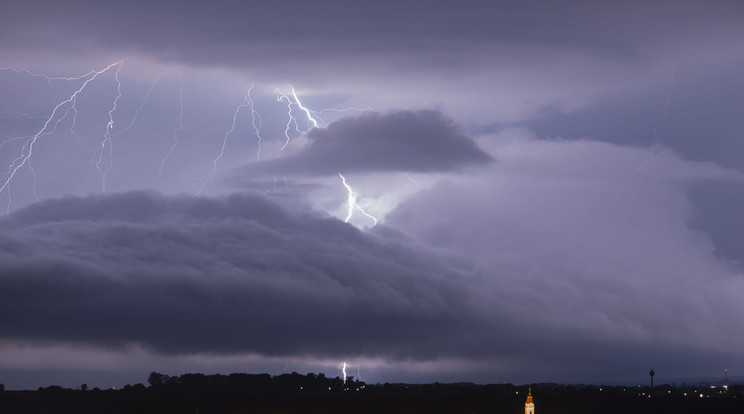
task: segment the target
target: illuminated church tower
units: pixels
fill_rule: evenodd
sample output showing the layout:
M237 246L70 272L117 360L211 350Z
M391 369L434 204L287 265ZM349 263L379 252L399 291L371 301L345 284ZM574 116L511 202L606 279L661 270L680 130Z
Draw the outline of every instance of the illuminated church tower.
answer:
M531 393L531 387L528 392L527 401L526 399L525 408L525 414L534 414L535 410L533 401Z

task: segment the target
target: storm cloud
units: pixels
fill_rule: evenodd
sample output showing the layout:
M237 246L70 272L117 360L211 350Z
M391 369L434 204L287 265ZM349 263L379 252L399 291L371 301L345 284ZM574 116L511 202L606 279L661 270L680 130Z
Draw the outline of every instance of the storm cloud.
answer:
M309 142L297 153L277 159L255 162L244 167L239 171L246 176L279 175L334 175L339 172L350 173L388 172L392 171L413 172L441 172L461 170L467 166L486 164L493 160L491 156L480 150L474 141L461 133L455 125L440 112L435 110L400 111L383 114L374 113L353 117L344 118L331 124L326 128L314 128L305 135Z
M742 148L744 7L740 1L593 2L422 1L361 3L344 1L210 2L10 1L3 2L0 25L0 164L8 166L0 174L0 380L10 389L88 383L107 387L142 381L152 369L168 373L305 370L335 375L342 360L363 371L366 381L597 382L643 378L651 366L664 378L717 375L721 367L743 365L741 313L744 209Z
M314 214L290 215L278 205L257 197L234 195L221 199L163 196L155 193L133 192L107 196L73 197L45 201L0 219L0 236L1 336L6 339L39 342L59 341L111 347L137 344L164 353L256 353L264 355L287 355L302 353L318 357L342 354L428 358L452 352L462 344L456 339L475 322L467 305L473 274L463 267L415 247L409 241L366 234L335 219Z
M408 233L429 245L467 255L498 275L493 279L511 293L510 320L525 319L538 330L570 332L606 340L658 341L726 349L726 344L742 342L741 329L727 330L722 325L736 323L729 319L710 320L711 312L735 315L744 311L736 299L744 290L740 269L717 259L711 238L689 225L695 209L688 196L694 184L744 183L744 174L737 170L727 170L710 163L685 162L668 151L651 154L631 148L590 141L540 141L521 130L504 131L490 150L500 153L500 162L490 167L490 174L477 174L446 182L413 196L388 215L386 223Z

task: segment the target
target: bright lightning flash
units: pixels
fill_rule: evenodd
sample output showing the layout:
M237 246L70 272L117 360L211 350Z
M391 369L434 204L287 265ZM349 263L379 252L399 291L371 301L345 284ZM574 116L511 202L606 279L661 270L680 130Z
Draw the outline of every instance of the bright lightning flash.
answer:
M346 362L343 362L342 372L343 374L343 383L346 384L347 378L347 374L346 369L347 367Z
M303 111L304 111L308 119L313 125L314 128L318 128L319 124L318 120L313 115L315 112L302 105L302 104L293 86L289 84L291 92L288 94L277 89L277 100L280 102L287 101L287 110L288 120L285 129L285 143L279 150L280 154L289 144L291 139L290 134L290 129L293 123L294 124L296 133L303 134L308 130L300 130L298 122L292 113L292 105L293 103L299 107ZM289 95L293 96L291 99Z
M341 179L343 184L347 191L348 195L347 204L348 202L348 212L347 216L344 220L347 224L352 217L354 210L357 209L363 214L367 217L373 220L375 225L378 224L378 219L365 211L356 201L356 195L353 190L347 182L344 176L339 172L338 174Z
M304 111L307 115L308 119L312 122L314 127L318 129L318 121L314 118L313 117L311 112L308 108L304 107L296 94L294 87L290 84L291 91L292 95L293 96L298 107Z

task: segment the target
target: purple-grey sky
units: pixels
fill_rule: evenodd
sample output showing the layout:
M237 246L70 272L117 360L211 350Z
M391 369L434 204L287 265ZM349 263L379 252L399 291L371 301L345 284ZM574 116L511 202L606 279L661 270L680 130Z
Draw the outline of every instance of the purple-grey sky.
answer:
M643 378L652 367L661 379L744 373L744 111L744 5L738 1L557 1L272 1L135 1L117 3L86 1L5 1L0 8L0 329L0 383L11 389L58 385L118 386L145 381L149 372L322 372L335 377L345 361L350 374L369 382L597 382Z

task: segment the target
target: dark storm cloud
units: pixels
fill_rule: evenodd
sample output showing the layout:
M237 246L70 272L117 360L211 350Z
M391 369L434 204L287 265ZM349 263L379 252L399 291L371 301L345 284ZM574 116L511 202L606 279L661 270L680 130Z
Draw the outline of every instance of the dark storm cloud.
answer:
M249 176L262 175L292 175L296 174L323 175L332 175L338 172L377 172L381 171L436 172L458 170L470 165L485 164L492 160L491 156L479 149L475 142L461 133L456 126L440 112L435 110L400 111L383 114L372 113L350 118L344 118L331 124L326 128L315 128L305 135L310 142L297 153L277 159L257 162L241 168L241 173Z
M649 262L636 268L625 261L579 260L571 250L577 245L591 254L598 243L591 235L569 243L554 233L538 208L519 221L508 210L532 211L534 206L524 203L524 192L534 198L532 186L514 186L499 204L488 200L512 179L490 189L476 179L467 185L433 189L402 205L390 220L433 244L456 242L463 256L425 247L392 227L379 226L366 233L337 220L296 208L291 212L263 198L237 194L217 199L138 192L45 200L0 218L0 340L10 344L74 344L120 350L132 345L169 355L253 353L270 357L337 358L341 356L380 358L393 365L405 361L435 362L450 358L471 366L467 379L493 380L494 376L508 375L509 380L530 381L539 378L603 378L602 370L623 377L651 363L671 367L699 351L703 334L729 339L713 324L698 325L709 318L704 310L720 276L710 280L708 289L689 279L653 292L647 288L668 283L670 275L654 274L660 252L645 253L644 249L669 242L657 217L650 217L659 235L639 250L627 247L639 241L624 235L618 254ZM557 190L546 195L558 211L571 202L571 195ZM677 266L719 272L717 266L692 259ZM589 223L611 234L623 226L601 221ZM627 203L632 218L648 208ZM685 303L691 288L700 289L697 300ZM443 367L437 379L459 378ZM675 354L648 351L659 347L673 347ZM576 172L557 161L560 174ZM458 204L471 206L465 220ZM552 255L541 249L554 244ZM661 215L677 217L673 209Z
M325 57L348 53L434 51L440 48L498 39L523 43L582 46L597 49L611 49L627 54L639 43L648 41L691 40L706 29L715 34L724 33L738 22L736 13L743 11L739 2L719 2L673 1L643 2L642 8L633 2L602 4L590 1L549 2L465 1L408 1L404 3L388 1L369 3L337 1L308 2L295 0L264 3L233 1L194 2L162 1L99 2L78 0L61 3L45 1L27 2L11 2L5 6L1 21L2 45L23 45L29 42L49 47L80 51L91 45L124 50L137 49L165 58L205 64L253 61L260 65L317 57ZM328 42L342 49L328 47ZM36 30L27 30L29 23Z
M337 220L312 214L292 215L265 199L236 195L221 200L161 196L153 193L135 192L123 194L43 201L0 219L0 339L73 342L106 346L141 344L165 353L216 352L254 352L266 355L312 355L345 354L429 358L475 348L458 338L483 321L474 317L468 303L472 296L470 281L474 275L461 266L412 247L404 240L366 234Z

